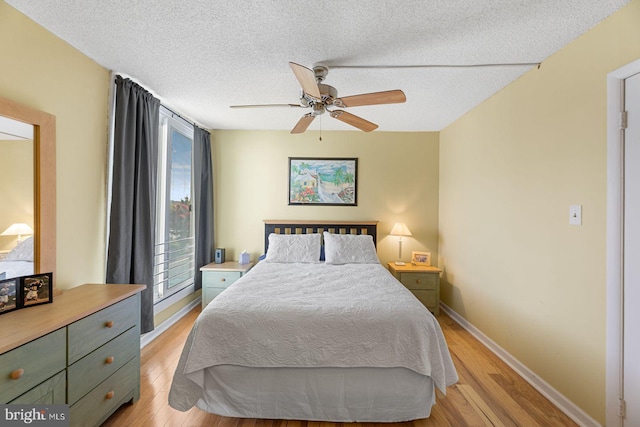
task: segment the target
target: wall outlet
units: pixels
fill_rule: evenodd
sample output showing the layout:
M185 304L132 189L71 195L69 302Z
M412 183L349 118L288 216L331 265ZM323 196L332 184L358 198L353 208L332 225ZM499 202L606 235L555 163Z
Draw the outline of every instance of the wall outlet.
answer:
M580 205L571 205L570 208L570 217L569 224L574 225L582 225L582 206Z

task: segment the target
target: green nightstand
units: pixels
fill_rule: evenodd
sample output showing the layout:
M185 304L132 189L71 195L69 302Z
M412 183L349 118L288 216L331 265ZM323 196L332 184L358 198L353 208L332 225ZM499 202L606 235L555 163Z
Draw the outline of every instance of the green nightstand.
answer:
M200 268L202 275L202 309L219 294L245 274L253 267L254 263L241 264L236 261L229 261L222 263L211 263Z
M443 271L436 267L416 266L410 264L402 265L397 265L390 261L388 264L389 271L406 287L435 315L439 315L440 272Z

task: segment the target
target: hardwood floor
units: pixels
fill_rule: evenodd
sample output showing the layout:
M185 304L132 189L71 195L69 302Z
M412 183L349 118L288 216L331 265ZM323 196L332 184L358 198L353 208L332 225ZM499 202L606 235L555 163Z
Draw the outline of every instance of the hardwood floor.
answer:
M170 408L167 402L171 380L186 338L200 310L198 307L144 348L141 355L141 398L136 404L123 406L104 423L102 427L139 426L159 427L196 426L235 427L389 427L492 426L573 426L577 425L472 336L449 317L441 312L438 319L447 340L459 377L459 383L448 388L446 396L438 392L437 404L433 408L430 418L410 422L390 424L360 423L339 423L229 418L206 413L196 408L183 413Z

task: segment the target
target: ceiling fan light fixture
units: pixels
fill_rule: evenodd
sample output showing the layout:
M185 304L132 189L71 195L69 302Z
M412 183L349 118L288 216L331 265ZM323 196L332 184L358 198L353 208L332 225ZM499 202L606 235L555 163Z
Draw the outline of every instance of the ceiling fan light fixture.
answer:
M325 105L322 103L317 103L312 106L313 110L312 114L315 116L317 116L325 113L326 109L325 110Z

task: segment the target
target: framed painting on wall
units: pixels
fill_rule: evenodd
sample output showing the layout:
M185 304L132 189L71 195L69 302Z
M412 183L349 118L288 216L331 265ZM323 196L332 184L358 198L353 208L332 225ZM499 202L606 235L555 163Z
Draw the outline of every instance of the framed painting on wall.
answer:
M289 157L289 205L316 205L339 206L357 206L357 158L307 158Z

